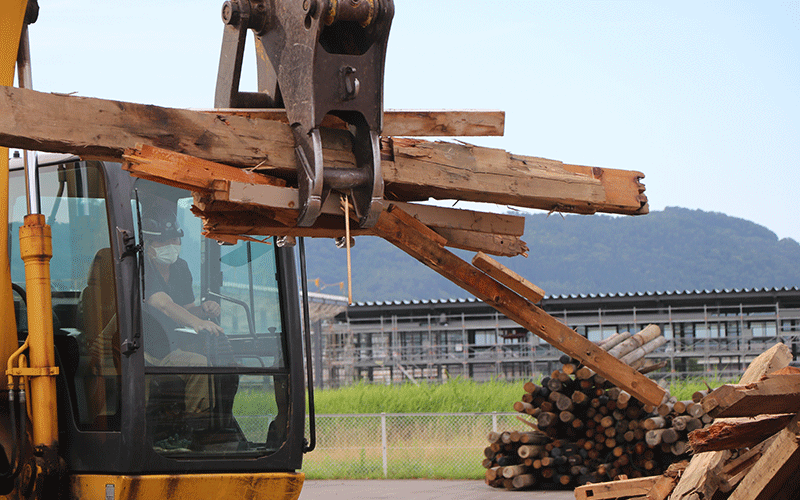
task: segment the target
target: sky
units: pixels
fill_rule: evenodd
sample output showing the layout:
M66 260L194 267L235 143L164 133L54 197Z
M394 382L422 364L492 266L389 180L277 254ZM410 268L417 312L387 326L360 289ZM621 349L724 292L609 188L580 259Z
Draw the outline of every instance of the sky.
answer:
M505 136L497 138L465 138L467 142L570 163L642 171L651 210L674 206L724 213L766 226L780 238L800 239L800 2L678 1L558 1L508 0L504 2L396 0L386 62L384 104L386 109L498 109L506 112ZM40 19L30 28L34 89L175 107L212 108L222 32L220 0L122 1L40 0ZM255 62L248 58L242 89L253 89Z

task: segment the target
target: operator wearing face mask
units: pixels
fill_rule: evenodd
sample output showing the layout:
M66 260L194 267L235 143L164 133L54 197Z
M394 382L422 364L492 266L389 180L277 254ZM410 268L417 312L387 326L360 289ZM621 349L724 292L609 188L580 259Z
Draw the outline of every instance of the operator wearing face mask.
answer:
M170 214L158 219L143 219L142 226L147 261L145 267L145 303L157 312L158 319L170 330L180 327L189 327L199 333L206 332L215 336L224 333L221 327L208 319L218 317L220 313L220 305L214 301L204 301L199 305L195 305L195 297L192 288L192 276L186 261L179 257L183 232L178 226L174 215Z

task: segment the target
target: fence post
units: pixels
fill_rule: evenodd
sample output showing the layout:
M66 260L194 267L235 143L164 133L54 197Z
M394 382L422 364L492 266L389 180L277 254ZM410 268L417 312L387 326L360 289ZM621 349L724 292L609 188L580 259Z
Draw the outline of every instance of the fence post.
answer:
M493 432L497 432L498 430L498 425L497 412L493 410L492 415L492 428Z
M381 423L382 445L382 452L383 470L384 478L388 478L388 468L387 445L387 440L386 417L386 413L382 411L381 416Z

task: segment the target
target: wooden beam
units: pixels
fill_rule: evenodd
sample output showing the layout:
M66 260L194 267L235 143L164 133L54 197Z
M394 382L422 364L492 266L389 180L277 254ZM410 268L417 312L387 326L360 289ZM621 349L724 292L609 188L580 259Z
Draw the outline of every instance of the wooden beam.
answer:
M322 207L323 218L311 228L295 228L299 202L299 194L296 188L286 187L284 180L146 145L138 145L136 149L125 150L123 168L133 175L203 193L198 197L199 213L206 221L206 229L211 237L223 236L226 241L237 235L260 236L300 236L337 238L344 235L343 215L336 196L331 196ZM475 251L485 251L494 255L514 256L527 253L528 247L519 237L524 231L524 217L406 203L398 203L414 217L434 230L451 247ZM354 228L352 235L371 235L371 231Z
M297 171L293 137L288 125L275 121L90 98L51 94L4 86L0 91L0 146L74 154L89 158L120 159L124 150L142 143L232 166L257 169L292 182ZM648 212L640 172L583 167L566 167L562 162L513 155L501 150L461 144L385 138L382 143L381 169L387 198L402 201L416 201L434 198L486 202L579 213L605 212L636 215ZM340 167L354 166L355 162L348 139L331 132L323 138L325 164Z
M710 426L690 432L688 436L690 444L696 453L729 449L737 449L754 446L786 427L793 417L793 414L785 414L781 415L763 415L753 418L736 418L715 420Z
M706 470L716 470L722 465L730 454L728 450L700 453L694 455L670 498L672 500L687 500L695 498L700 494L700 498L710 499L719 488L719 477L714 474L708 474ZM785 344L778 343L757 357L749 366L741 378L740 383L745 384L757 381L764 376L788 365L792 358L791 352Z
M763 380L747 384L726 384L709 393L702 401L702 406L705 412L715 417L744 417L771 414L795 413L800 410L800 374L769 376Z
M385 110L382 136L406 136L415 137L436 136L441 137L452 136L456 137L477 136L502 136L504 132L505 112L497 110ZM260 109L202 109L196 111L222 116L238 116L256 119L275 121L289 124L285 109ZM322 127L344 129L348 126L344 121L332 115L326 115L321 125Z
M534 304L539 303L546 293L540 288L505 266L480 252L471 260L473 265L526 299L530 300Z
M778 433L776 438L764 452L762 456L742 479L728 500L762 500L782 498L776 495L790 478L797 475L797 471L800 466L800 413L798 413L784 429Z
M576 500L604 500L621 499L636 496L645 496L659 480L660 476L652 476L639 478L589 484L575 488L574 492Z
M753 360L741 378L738 384L748 384L758 381L767 375L787 367L792 360L793 356L789 348L783 343L777 343Z
M500 283L424 236L425 227L396 207L390 206L379 218L374 230L375 234L385 239L494 308L563 352L575 358L616 385L647 404L658 405L664 400L666 393L661 387L629 366L614 358L590 341Z
M640 172L565 165L558 161L512 154L500 149L484 148L466 144L422 141L414 139L394 138L386 142L390 149L386 156L394 161L383 164L383 175L388 185L393 185L392 191L403 199L412 199L416 196L484 202L535 208L551 211L587 214L606 211L634 215L647 213L647 201L641 179L645 176Z

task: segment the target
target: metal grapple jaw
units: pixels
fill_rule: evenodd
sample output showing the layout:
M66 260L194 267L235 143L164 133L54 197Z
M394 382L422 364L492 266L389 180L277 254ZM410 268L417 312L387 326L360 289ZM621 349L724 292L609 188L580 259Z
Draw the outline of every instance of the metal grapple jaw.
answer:
M373 226L380 211L379 202L383 197L383 183L380 168L380 135L383 124L383 85L385 54L394 7L392 0L230 0L223 5L225 28L215 102L215 107L285 107L295 140L298 169L297 173L301 207L297 225L305 228L314 224L328 195L333 190L350 196L361 227ZM323 118L330 113L346 122L351 133L356 169L325 168L320 130ZM244 93L237 91L247 29L255 31L259 93Z

